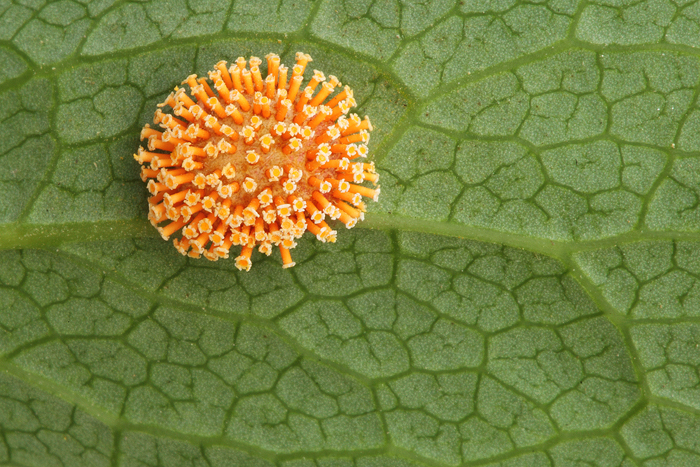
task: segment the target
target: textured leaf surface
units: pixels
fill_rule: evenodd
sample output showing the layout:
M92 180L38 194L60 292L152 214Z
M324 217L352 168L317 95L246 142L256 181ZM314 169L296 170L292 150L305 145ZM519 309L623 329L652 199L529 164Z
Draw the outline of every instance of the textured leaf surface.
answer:
M500 466L670 467L700 464L700 41L700 2L616 1L403 0L117 1L0 1L0 407L0 464L16 466L391 467ZM203 73L219 60L277 52L288 64L298 49L312 54L315 66L353 86L360 108L376 126L370 146L382 178L382 194L360 229L341 232L334 246L304 238L295 250L296 268L281 270L279 256L255 257L251 273L240 273L230 261L211 262L180 257L145 221L146 193L133 158L141 125L150 121L156 104L189 73Z

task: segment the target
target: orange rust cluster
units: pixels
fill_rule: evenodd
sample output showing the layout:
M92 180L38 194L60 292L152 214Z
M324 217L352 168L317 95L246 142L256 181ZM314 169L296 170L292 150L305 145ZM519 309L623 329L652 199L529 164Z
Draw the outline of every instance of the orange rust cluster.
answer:
M241 245L241 250L235 264L240 270L250 270L253 247L270 256L273 245L279 247L284 268L293 266L290 250L307 229L323 242L334 242L337 234L326 221L326 217L340 221L349 229L365 216L364 196L376 200L380 189L361 185L365 180L376 184L378 178L373 163L362 162L368 153L367 144L372 126L369 120L347 112L357 104L348 85L342 88L338 79L316 70L304 88L304 72L311 56L297 52L295 64L290 71L275 54L267 54L267 75L261 74L262 59L240 57L230 67L222 60L208 73L209 79L191 74L183 83L190 89L176 87L155 113L154 121L163 131L145 125L140 137L147 140L147 148L140 148L134 157L142 165L141 176L149 189L149 219L165 240L181 231L182 236L172 241L183 255L212 259L227 258L232 245ZM160 109L168 105L173 114L165 113Z

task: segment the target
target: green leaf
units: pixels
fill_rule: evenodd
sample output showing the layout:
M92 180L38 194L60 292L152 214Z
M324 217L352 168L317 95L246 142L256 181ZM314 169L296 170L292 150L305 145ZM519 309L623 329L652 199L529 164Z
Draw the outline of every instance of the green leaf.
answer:
M315 0L90 2L25 0L0 2L0 361L0 464L17 466L398 467L488 466L675 466L700 464L700 55L700 5L699 1L585 2L562 0L528 3L500 0L364 1ZM382 194L358 229L339 232L338 243L327 245L305 236L293 252L297 266L282 270L279 255L254 255L252 271L241 274L229 259L214 263L182 257L146 221L146 191L133 157L141 126L151 121L156 104L190 73L204 74L217 61L276 52L288 65L299 50L312 54L313 66L354 87L360 113L370 115L375 129L369 148L381 174Z

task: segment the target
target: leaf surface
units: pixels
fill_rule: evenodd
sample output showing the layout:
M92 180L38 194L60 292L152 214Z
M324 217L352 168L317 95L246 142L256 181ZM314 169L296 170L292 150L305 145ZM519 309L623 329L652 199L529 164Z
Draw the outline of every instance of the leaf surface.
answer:
M0 317L0 463L21 466L239 466L253 467L636 466L653 467L700 464L700 58L700 2L631 2L552 0L532 4L507 0L427 1L262 0L255 2L160 0L140 2L8 1L0 4ZM327 245L305 237L294 251L295 269L281 270L279 256L255 256L251 273L240 273L230 261L211 262L182 257L146 223L146 191L132 154L139 145L138 134L164 96L190 73L204 74L218 60L277 52L287 64L300 49L314 56L313 66L354 87L360 113L370 115L375 129L369 148L381 174L382 192L359 229L339 232L337 244Z

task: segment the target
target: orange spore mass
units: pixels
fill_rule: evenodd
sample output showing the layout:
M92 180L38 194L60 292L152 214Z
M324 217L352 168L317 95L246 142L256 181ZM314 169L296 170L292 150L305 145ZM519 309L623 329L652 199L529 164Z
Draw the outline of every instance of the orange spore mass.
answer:
M261 74L262 59L240 57L229 68L223 60L208 74L209 80L192 75L182 81L188 88L176 88L156 110L153 121L161 130L145 126L140 136L148 145L133 156L142 166L141 176L152 195L149 199L149 219L164 239L182 233L172 241L179 252L192 257L204 256L210 260L229 257L229 248L235 245L242 247L235 264L239 269L250 270L252 250L257 246L260 252L269 256L275 244L280 250L284 268L294 266L290 251L307 229L322 241L334 242L337 234L326 222L326 218L341 221L348 229L364 218L365 205L361 196L377 199L380 189L360 185L363 181L378 182L373 163L363 163L372 126L368 119L347 112L356 105L351 88L346 86L337 92L342 83L334 76L327 77L317 69L306 86L302 86L304 70L312 57L298 52L291 76L276 54L267 55L267 75ZM168 106L173 113L162 112Z

